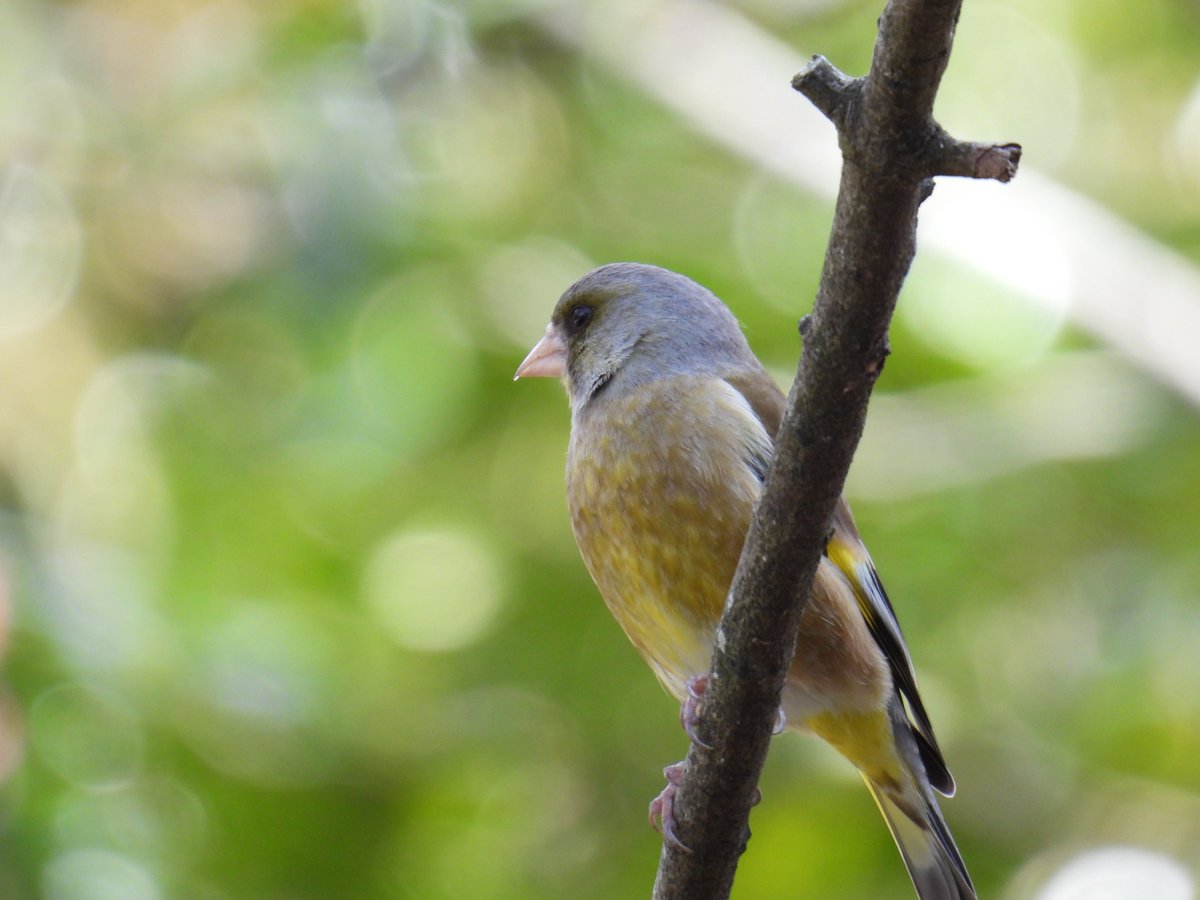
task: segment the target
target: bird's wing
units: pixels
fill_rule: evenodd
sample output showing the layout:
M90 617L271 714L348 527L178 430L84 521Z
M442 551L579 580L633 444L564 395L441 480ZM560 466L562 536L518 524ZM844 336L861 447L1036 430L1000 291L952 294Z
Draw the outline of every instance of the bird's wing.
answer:
M832 522L832 532L826 548L826 555L844 575L854 591L861 612L873 637L888 661L894 682L910 713L915 737L931 785L947 797L954 793L954 782L938 746L928 714L918 691L913 665L894 610L854 522L850 509L844 498L839 498ZM785 403L784 395L765 373L759 370L727 375L725 380L743 395L769 434L774 435L778 430Z
M785 399L775 382L760 368L755 370L745 369L725 376L723 380L745 400L749 408L748 412L754 416L769 440L765 443L755 443L746 447L747 463L754 472L760 484L764 482L771 461L774 438L782 415Z
M747 401L767 432L773 439L779 427L785 404L785 397L773 380L761 369L745 369L725 376L725 381L737 390Z
M946 796L954 794L955 785L936 740L930 720L917 687L913 665L894 610L868 553L857 531L851 512L844 498L839 498L833 519L833 530L826 549L826 555L843 573L854 590L859 607L871 633L888 660L895 684L909 711L919 751L931 785Z

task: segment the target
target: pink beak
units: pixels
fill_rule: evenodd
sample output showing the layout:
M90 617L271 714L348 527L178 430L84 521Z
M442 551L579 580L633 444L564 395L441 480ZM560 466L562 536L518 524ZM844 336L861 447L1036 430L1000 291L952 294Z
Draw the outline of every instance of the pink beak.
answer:
M566 348L559 330L551 323L547 328L545 334L529 353L516 371L514 380L524 377L563 377L566 369Z

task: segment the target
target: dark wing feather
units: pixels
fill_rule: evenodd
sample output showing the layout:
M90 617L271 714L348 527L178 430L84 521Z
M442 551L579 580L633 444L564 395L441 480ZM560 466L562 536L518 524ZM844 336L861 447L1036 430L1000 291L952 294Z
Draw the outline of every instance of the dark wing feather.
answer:
M955 785L936 740L929 717L918 690L912 662L893 607L857 531L852 515L844 498L840 498L834 516L834 536L830 543L830 559L847 575L858 596L859 606L870 631L889 662L895 685L904 700L913 720L913 729L930 784L942 794L952 797Z

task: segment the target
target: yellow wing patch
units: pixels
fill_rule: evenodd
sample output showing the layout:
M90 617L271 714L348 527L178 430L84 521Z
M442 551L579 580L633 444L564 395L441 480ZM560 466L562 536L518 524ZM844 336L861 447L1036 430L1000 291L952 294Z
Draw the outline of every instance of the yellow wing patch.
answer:
M836 533L829 539L826 549L826 555L845 576L854 593L859 609L873 633L876 629L877 624L875 611L861 584L856 573L857 566L866 559L865 554L860 552L856 547L844 541Z

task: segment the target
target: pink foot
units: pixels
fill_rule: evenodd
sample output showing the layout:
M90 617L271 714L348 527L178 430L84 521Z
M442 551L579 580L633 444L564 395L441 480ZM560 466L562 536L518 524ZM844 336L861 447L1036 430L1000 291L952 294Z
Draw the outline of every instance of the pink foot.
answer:
M691 677L685 684L687 696L681 705L680 714L681 726L691 741L702 748L711 750L713 748L698 736L697 727L699 719L699 711L708 683L708 674L703 674ZM787 728L787 719L782 707L777 712L775 725L772 733L777 736Z
M673 803L679 785L686 770L686 763L682 761L664 768L663 773L668 783L661 793L649 804L648 816L651 826L662 834L665 840L684 852L691 853L691 849L679 839L674 830ZM760 790L756 787L751 802L751 806L757 806L762 798Z
M684 852L693 852L675 835L673 809L674 799L686 769L686 761L666 766L663 771L667 784L661 793L649 804L648 817L651 826L660 832L665 840ZM687 696L681 705L680 720L682 728L692 743L706 750L711 750L712 746L700 738L697 731L699 712L708 683L708 674L700 674L689 679L685 686ZM786 728L786 716L781 708L777 713L773 734L780 734ZM756 788L751 802L752 806L761 803L761 792Z
M664 767L663 773L668 783L661 793L649 804L648 816L651 826L660 832L667 841L682 851L690 853L690 849L678 839L674 831L673 802L680 782L686 769L684 761Z

